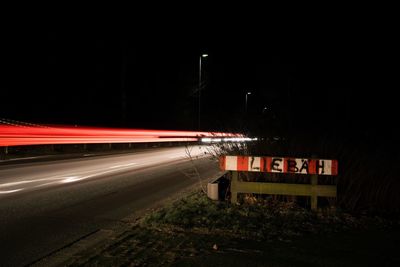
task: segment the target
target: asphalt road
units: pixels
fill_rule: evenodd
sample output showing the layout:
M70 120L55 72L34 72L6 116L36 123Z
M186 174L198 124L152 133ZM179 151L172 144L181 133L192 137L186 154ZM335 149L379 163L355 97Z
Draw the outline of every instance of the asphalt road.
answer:
M73 243L83 237L112 225L124 223L123 219L142 210L152 207L156 203L187 187L199 182L198 178L190 177L195 165L203 179L214 177L219 173L217 163L209 158L205 147L193 147L190 154L194 157L194 161L189 160L183 147L153 149L136 153L90 157L63 160L28 163L0 166L0 266L24 266L36 261L69 244Z

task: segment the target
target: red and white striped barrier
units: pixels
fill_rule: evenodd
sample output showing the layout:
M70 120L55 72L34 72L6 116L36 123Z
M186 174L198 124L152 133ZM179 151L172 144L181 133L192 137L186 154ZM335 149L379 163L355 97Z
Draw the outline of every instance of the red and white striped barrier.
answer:
M221 170L234 171L259 172L282 173L308 174L329 175L338 175L338 165L337 160L315 159L294 158L282 157L264 157L242 156L220 156L220 166Z

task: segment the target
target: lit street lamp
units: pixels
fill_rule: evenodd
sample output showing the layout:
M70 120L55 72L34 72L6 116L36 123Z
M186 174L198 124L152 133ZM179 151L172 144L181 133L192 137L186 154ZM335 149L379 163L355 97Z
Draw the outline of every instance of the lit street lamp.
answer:
M201 92L202 74L202 58L204 58L208 57L208 54L202 54L199 58L199 84L198 88L199 92L198 99L198 130L200 130L201 124Z
M251 95L251 92L247 92L246 95L245 108L245 112L247 115L247 109L248 95Z

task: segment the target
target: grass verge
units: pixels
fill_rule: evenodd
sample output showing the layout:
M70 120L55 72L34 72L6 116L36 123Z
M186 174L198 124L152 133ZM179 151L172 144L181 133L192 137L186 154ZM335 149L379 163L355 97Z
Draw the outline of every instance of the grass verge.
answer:
M128 231L114 241L105 249L76 265L95 266L224 266L228 265L237 266L253 265L258 266L365 266L377 265L395 266L400 263L399 251L400 233L397 222L375 217L355 217L345 213L327 214L316 214L290 203L271 202L266 205L232 205L228 203L210 201L202 192L196 192L143 217L143 218Z

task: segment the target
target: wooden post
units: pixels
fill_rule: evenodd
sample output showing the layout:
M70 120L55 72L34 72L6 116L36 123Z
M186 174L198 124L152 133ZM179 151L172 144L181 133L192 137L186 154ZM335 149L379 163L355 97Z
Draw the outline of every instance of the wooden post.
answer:
M317 203L317 198L318 200L317 194L318 176L316 173L315 175L311 175L311 184L312 188L311 201L311 210L316 211L318 206Z
M318 198L317 194L318 176L318 168L316 168L317 173L315 175L311 175L311 210L313 211L317 211L318 204L317 203ZM317 155L316 154L312 154L312 159L317 159Z
M236 171L232 171L231 174L232 174L231 177L231 203L235 204L236 202L237 204L237 190L238 176L238 172Z

